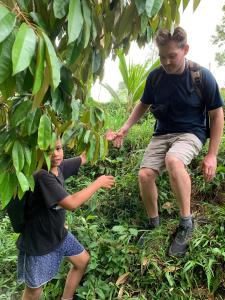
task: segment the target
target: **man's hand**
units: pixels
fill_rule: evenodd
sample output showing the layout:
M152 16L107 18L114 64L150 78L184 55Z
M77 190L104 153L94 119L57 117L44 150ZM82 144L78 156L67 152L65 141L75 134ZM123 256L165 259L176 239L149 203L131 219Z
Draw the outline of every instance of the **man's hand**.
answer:
M216 173L217 163L217 159L216 155L208 154L204 157L204 158L202 162L202 167L204 180L207 182L211 181L214 177Z
M117 148L120 148L122 146L124 138L128 132L128 129L127 129L123 127L117 132L115 132L110 129L106 132L105 136L108 141L113 141L113 146Z
M106 131L108 132L105 133L105 137L107 141L113 141L116 137L117 133L110 129Z

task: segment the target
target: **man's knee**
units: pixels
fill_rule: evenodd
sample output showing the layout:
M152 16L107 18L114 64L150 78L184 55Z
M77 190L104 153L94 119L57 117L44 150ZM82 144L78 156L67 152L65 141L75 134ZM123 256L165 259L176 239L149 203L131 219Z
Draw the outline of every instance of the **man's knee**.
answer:
M148 183L152 181L156 181L155 180L158 174L157 171L156 171L152 169L147 168L143 168L139 170L139 182L142 183Z
M168 155L166 155L165 159L165 163L166 169L170 174L174 174L182 168L186 169L185 168L185 164L181 160L174 156L170 154Z

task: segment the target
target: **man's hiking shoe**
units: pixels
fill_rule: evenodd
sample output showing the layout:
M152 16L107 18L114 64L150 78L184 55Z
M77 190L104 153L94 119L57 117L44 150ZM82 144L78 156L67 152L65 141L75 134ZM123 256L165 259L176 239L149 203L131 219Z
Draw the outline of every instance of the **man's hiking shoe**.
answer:
M194 228L194 222L193 224L190 228L190 226L183 227L185 226L179 225L175 234L175 237L169 249L169 255L178 257L183 256L186 252L188 248L189 241L191 240Z

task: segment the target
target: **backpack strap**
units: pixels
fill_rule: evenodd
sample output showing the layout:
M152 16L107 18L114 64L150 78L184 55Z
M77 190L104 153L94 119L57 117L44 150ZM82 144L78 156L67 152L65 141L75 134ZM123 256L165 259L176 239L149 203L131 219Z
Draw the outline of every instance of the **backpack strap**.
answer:
M188 67L190 71L192 82L196 92L201 99L203 98L202 91L202 73L200 67L200 65L190 60L188 60L187 63L188 63Z
M155 71L155 72L151 79L151 88L155 88L158 85L162 78L163 74L163 70L162 66L160 66L156 68Z

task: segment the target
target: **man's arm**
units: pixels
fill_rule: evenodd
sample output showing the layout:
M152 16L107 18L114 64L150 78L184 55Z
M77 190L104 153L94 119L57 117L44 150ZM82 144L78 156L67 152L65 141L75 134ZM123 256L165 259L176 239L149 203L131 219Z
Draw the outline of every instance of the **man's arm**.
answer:
M224 116L223 109L222 107L215 109L208 112L209 113L210 125L210 138L208 152L206 156L204 158L202 164L204 178L207 182L213 179L214 175L215 176L217 164L217 156L222 135L223 135L224 120Z
M139 102L135 107L132 112L129 118L128 119L121 128L116 135L115 139L114 137L114 143L113 141L114 146L119 148L122 145L124 137L125 137L130 129L134 124L138 122L138 121L145 113L149 107L149 105Z

